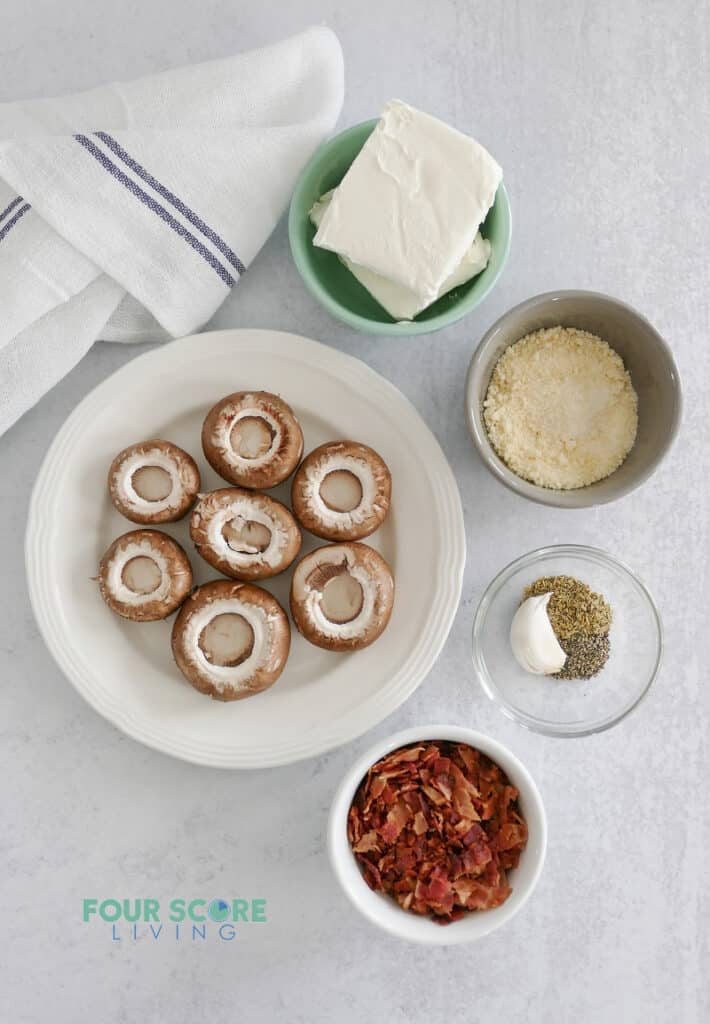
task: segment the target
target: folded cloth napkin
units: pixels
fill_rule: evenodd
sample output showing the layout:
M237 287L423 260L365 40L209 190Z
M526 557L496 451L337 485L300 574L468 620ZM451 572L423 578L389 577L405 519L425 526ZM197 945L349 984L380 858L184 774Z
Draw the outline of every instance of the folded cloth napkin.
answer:
M56 99L0 104L0 434L70 370L96 339L131 341L179 336L199 329L221 304L267 238L287 204L298 172L338 119L343 97L343 66L340 45L331 31L319 26L268 48Z

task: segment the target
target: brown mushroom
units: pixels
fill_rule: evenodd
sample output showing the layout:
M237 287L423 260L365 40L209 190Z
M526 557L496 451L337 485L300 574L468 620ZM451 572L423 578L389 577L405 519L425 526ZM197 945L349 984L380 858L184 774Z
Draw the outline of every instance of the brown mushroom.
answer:
M183 548L173 539L160 531L148 529L129 531L114 540L101 559L98 578L101 596L112 611L125 618L137 621L152 621L164 619L177 609L191 591L193 580L191 566Z
M280 676L287 661L290 645L290 627L287 615L273 596L258 586L230 580L216 580L198 587L183 605L174 623L172 633L172 649L176 663L187 680L199 691L221 701L231 701L249 697L271 686Z
M324 539L339 541L361 539L371 534L382 524L388 513L391 494L391 477L388 467L378 453L366 445L351 441L336 441L321 445L306 457L295 475L292 486L292 504L294 512L301 525L315 535Z
M169 441L153 439L131 445L119 453L114 459L109 470L108 483L111 500L120 513L133 522L152 525L175 521L183 517L192 505L200 487L200 475L197 465L190 455Z
M199 554L214 568L228 576L247 581L271 577L283 571L294 561L301 547L301 532L291 512L282 504L268 495L237 488L223 488L201 496L191 515L190 534Z
M303 453L303 435L299 423L290 407L276 395L262 391L233 393L224 398L209 411L203 425L202 443L205 456L215 471L230 483L250 489L269 489L284 481L295 469Z
M391 569L383 557L367 544L352 542L323 546L304 556L295 568L291 586L290 603L292 615L299 632L314 645L334 651L354 651L368 646L380 636L389 622L394 600L394 582Z

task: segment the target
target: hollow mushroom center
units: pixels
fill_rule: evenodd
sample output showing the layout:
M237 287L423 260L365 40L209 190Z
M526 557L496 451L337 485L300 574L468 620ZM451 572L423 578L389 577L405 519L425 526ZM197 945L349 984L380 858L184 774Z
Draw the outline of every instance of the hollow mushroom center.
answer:
M330 621L337 624L343 624L354 620L362 609L364 598L362 587L358 581L345 570L329 579L324 585L320 602L321 609L326 618Z
M358 507L362 500L363 493L360 481L353 473L347 470L334 470L326 475L320 485L320 496L328 508L340 512L349 512Z
M162 573L157 563L151 558L147 556L137 556L127 561L122 570L122 580L126 587L135 594L146 595L153 593L160 585L162 578Z
M148 465L139 468L132 474L132 485L135 492L144 500L156 502L167 498L172 489L172 480L170 475L163 467Z
M230 612L217 615L203 628L198 640L199 646L209 663L219 666L237 666L246 660L252 652L254 644L254 633L252 627L242 615Z
M265 551L269 546L272 534L268 527L261 523L246 519L241 516L237 516L225 524L222 530L222 535L231 549L239 553L254 554Z
M242 458L250 460L256 459L266 454L272 446L275 434L270 424L261 417L253 415L239 418L232 428L230 435L230 442L234 451Z

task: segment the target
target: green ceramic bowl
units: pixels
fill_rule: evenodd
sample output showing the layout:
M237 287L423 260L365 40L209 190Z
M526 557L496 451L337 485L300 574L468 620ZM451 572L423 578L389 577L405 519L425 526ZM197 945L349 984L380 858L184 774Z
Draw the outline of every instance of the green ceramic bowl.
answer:
M411 321L397 322L380 306L342 263L335 253L314 246L312 240L316 232L307 215L315 201L340 182L377 123L375 119L351 127L333 138L318 149L300 176L291 201L289 216L289 236L293 258L307 288L331 314L353 328L369 333L392 336L408 336L429 333L443 328L459 320L478 306L495 285L507 260L511 236L511 215L507 193L503 184L499 186L494 204L480 230L492 246L490 262L482 273L443 296Z

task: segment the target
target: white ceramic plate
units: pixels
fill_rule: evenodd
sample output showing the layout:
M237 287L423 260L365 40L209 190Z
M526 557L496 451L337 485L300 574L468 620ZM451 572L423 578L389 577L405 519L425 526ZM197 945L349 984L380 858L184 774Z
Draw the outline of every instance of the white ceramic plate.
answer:
M26 563L31 601L46 643L69 680L95 709L131 737L159 750L191 762L226 768L255 768L285 764L320 753L359 736L399 706L425 678L446 639L459 601L465 557L463 516L456 483L440 447L411 404L393 386L360 361L311 340L289 334L263 330L228 330L189 337L156 349L128 363L82 401L59 432L43 463L32 497L26 541ZM191 688L174 665L170 649L171 622L130 624L111 613L100 598L94 578L101 555L115 537L135 526L121 517L107 498L106 473L113 456L129 443L151 437L167 438L189 451L198 461L205 491L225 484L208 466L201 452L200 429L208 408L226 394L244 388L279 392L292 406L304 429L306 452L329 439L350 438L366 442L381 453L393 473L392 511L382 528L368 540L391 563L396 581L395 609L387 630L372 647L354 654L333 654L312 646L293 630L293 645L285 672L272 688L252 698L228 704L212 701ZM186 546L199 584L218 575L195 554L185 521L161 527ZM287 608L289 572L265 584ZM306 534L303 552L320 543ZM288 486L273 491L284 501Z

